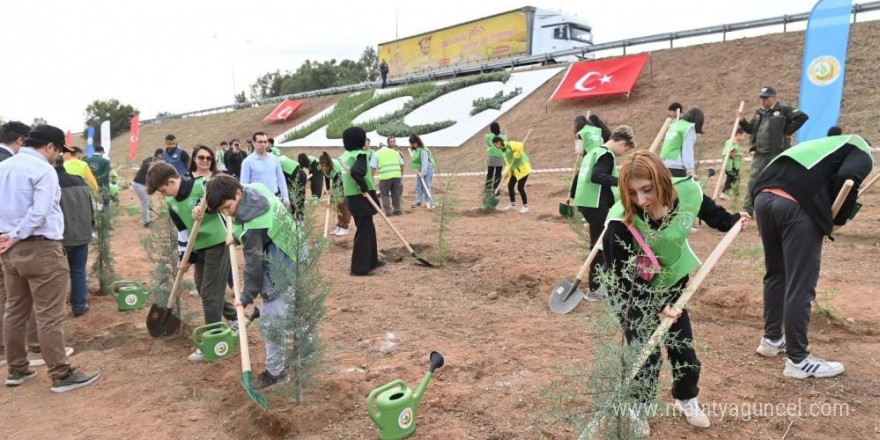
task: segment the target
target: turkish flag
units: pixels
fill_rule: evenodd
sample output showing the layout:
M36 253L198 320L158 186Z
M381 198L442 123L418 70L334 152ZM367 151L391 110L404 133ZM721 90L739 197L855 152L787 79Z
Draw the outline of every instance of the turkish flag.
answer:
M304 103L304 100L297 100L285 99L282 103L273 110L269 115L264 118L264 121L284 121L291 117L296 110Z
M596 61L580 62L571 64L568 71L552 97L553 100L571 99L622 94L628 94L632 89L649 56L648 54L634 55Z
M130 145L129 156L132 161L136 158L139 141L139 115L135 115L131 120L130 135Z
M66 133L65 142L67 146L72 146L73 144L73 138L72 133L69 129Z

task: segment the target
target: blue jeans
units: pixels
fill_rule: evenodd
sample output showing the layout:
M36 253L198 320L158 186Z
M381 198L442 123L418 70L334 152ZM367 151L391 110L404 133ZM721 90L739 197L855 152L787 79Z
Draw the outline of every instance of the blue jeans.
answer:
M70 270L71 290L70 297L70 301L73 312L76 314L83 312L88 306L88 293L86 275L86 268L88 257L88 252L89 244L78 246L64 246Z
M430 191L435 171L433 167L429 167L427 171L425 176L421 179L417 174L416 179L416 203L420 204L424 203L433 202L433 199L428 194ZM427 191L424 190L427 185ZM422 180L424 180L424 186L422 181Z

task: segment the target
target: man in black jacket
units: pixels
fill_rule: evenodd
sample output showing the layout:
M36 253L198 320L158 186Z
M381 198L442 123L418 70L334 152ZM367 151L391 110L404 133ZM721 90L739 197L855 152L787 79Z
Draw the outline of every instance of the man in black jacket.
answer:
M55 164L61 190L60 205L64 219L64 233L63 244L70 269L71 288L70 295L70 303L74 317L82 316L89 311L86 271L88 256L89 244L92 240L93 212L93 204L90 191L84 180L80 177L68 174L63 166L63 160L59 159Z
M755 153L752 157L750 179L748 185L748 193L751 194L755 182L763 169L780 153L791 147L792 136L808 119L808 115L797 109L782 104L777 101L776 92L772 86L763 86L759 93L762 107L757 110L751 122L743 118L742 112L738 112L740 128L751 135L752 147L750 151ZM748 213L753 214L753 207L751 198L747 198L744 208Z
M240 179L242 163L248 154L241 150L240 141L234 138L231 142L231 148L227 149L224 154L224 161L228 173L237 179Z

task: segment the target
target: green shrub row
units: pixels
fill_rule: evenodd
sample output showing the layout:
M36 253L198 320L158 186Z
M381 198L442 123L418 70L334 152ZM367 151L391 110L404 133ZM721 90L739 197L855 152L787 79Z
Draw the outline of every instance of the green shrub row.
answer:
M485 110L490 109L500 110L503 103L513 98L522 93L522 89L519 86L505 96L502 90L498 92L493 97L487 98L478 98L473 101L473 105L474 107L470 113L473 116Z

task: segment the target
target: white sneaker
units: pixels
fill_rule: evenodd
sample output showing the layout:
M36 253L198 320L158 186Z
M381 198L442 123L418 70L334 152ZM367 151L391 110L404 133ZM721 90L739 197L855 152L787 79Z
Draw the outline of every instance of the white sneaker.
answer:
M522 214L528 213L529 211L529 207L526 205L525 205L518 211Z
M643 415L639 414L636 410L630 408L630 416L632 423L632 430L633 438L650 438L650 427L647 418Z
M600 286L597 290L592 290L588 291L584 297L587 301L592 302L597 302L605 300L608 297L607 292L604 288Z
M501 210L506 211L511 211L516 209L516 205L514 204L510 204Z
M785 353L786 347L785 338L783 337L776 341L772 341L766 338L762 338L759 345L755 351L760 355L766 357L774 357L781 353Z
M675 399L675 408L680 411L685 415L687 420L690 425L700 428L707 428L711 425L709 419L702 410L699 405L697 397L685 400L681 400Z
M188 356L188 360L191 361L196 362L203 361L204 359L204 354L200 351L202 350L198 349L190 355Z
M786 359L783 375L790 378L805 379L810 377L821 378L825 378L837 376L843 374L845 370L844 364L837 362L827 361L810 354L807 358L796 364L789 359Z
M349 235L349 233L348 229L338 228L335 234L334 235L338 236L342 236Z

